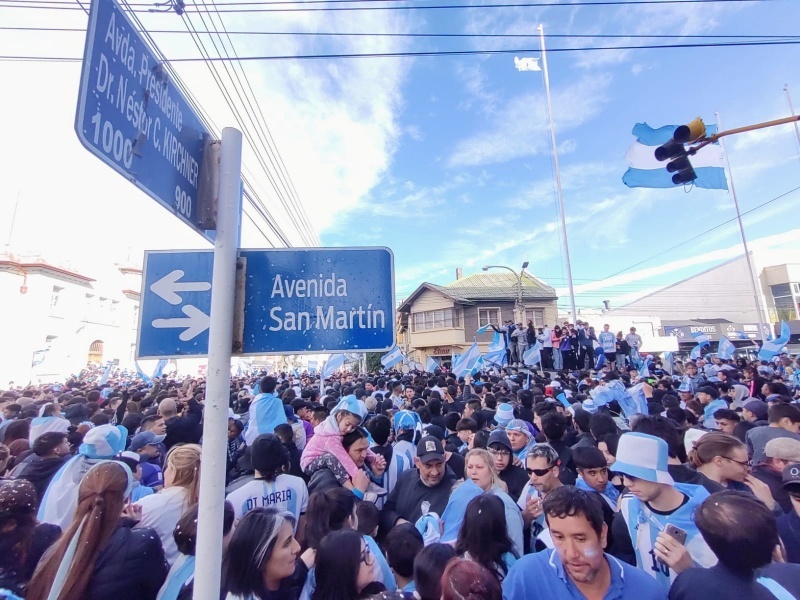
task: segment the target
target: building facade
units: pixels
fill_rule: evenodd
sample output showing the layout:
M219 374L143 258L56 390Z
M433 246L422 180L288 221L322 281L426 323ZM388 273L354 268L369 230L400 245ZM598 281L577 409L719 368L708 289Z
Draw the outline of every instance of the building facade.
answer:
M138 315L141 270L114 266L108 273L88 275L36 256L16 256L12 254L0 254L0 337L4 341L0 346L0 389L8 387L11 382L17 387L30 383L63 381L64 377L80 371L89 363L104 364L110 360L124 368L132 368Z
M398 306L399 342L409 359L424 363L429 356L441 364L449 363L454 355L462 353L471 345L478 329L487 324L501 325L506 320L520 321L520 312L515 308L520 297L525 324L530 319L536 328L555 324L557 313L557 296L554 289L531 275L524 272L520 280L509 273L482 273L460 278L445 286L424 282ZM493 336L493 330L476 336L481 350L485 352Z

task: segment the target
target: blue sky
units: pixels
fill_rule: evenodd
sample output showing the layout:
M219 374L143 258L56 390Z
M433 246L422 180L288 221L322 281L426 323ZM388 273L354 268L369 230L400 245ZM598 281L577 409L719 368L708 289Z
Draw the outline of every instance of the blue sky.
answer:
M540 73L515 71L513 55L255 62L245 64L275 140L323 246L386 245L395 252L397 296L405 296L423 281L447 284L460 266L468 275L487 263L517 266L529 260L531 272L560 289L566 286L557 219L542 78ZM700 190L629 190L621 182L632 125L643 120L656 127L701 117L711 123L717 110L728 128L788 115L783 85L789 83L800 108L799 46L755 47L548 53L571 256L579 307L598 308L604 298L615 304L709 267L738 253L738 228L732 223L652 259L645 260L734 216L727 192ZM143 249L204 247L203 242L78 146L72 127L79 64L0 63L2 80L29 82L0 101L5 115L13 115L7 135L18 142L0 151L11 176L1 183L3 222L15 197L21 198L12 245L49 250L76 262L129 256L135 262ZM633 7L476 8L453 10L224 14L228 29L319 32L522 33L531 37L453 39L296 36L233 36L239 55L537 48L536 27L541 22L547 34L688 35L790 35L800 16L798 3L782 0L744 3L670 4ZM800 185L797 138L791 125L735 137L727 143L743 212ZM745 217L748 235L757 249L772 249L796 262L798 191ZM82 34L0 32L0 54L81 56ZM218 125L236 124L204 64L180 63L177 70ZM3 23L86 26L83 13L0 9ZM291 231L289 219L246 148L245 162L279 223ZM185 35L154 35L168 58L199 55ZM549 39L549 47L646 44L646 39ZM182 28L176 15L144 15L147 28ZM243 243L253 248L268 245L247 223ZM121 213L135 225L122 237L111 224ZM43 208L53 217L48 225L37 218ZM74 206L83 206L84 219L74 219ZM41 164L49 164L49 177L41 177ZM626 277L606 279L624 269Z

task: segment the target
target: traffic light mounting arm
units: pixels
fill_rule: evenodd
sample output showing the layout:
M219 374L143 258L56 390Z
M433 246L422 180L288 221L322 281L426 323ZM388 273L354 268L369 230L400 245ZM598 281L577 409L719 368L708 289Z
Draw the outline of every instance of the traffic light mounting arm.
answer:
M795 122L800 121L800 115L755 124L737 128L717 133L707 137L697 140L697 145L687 150L688 154L693 155L699 150L705 146L714 143L723 137L736 134Z

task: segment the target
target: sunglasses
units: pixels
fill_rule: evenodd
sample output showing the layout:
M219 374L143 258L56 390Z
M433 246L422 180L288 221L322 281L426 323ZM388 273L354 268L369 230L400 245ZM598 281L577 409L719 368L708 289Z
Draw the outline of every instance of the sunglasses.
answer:
M556 465L553 465L545 469L539 469L525 468L528 475L534 474L539 477L543 476L550 472Z

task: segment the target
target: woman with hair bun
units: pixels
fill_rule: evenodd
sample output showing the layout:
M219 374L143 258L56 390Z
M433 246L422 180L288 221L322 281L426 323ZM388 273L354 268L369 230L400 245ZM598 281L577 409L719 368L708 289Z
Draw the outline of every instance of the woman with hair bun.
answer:
M497 579L488 569L473 561L462 559L454 559L448 565L443 574L441 583L442 589L442 600L502 600L502 589Z

